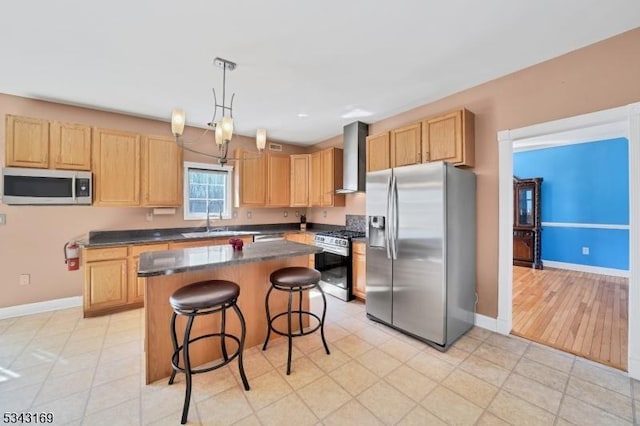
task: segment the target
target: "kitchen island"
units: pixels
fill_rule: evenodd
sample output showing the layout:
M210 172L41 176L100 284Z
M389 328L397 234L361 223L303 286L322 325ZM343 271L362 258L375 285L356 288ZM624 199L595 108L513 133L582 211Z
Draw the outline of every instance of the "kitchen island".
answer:
M147 384L168 376L171 372L170 358L173 351L169 330L172 311L169 301L170 295L179 288L202 280L219 279L233 281L241 287L238 302L246 321L246 334L245 349L262 343L266 335L267 325L264 302L266 293L270 285L269 275L277 269L290 266L309 266L309 255L323 250L318 247L287 241L247 243L242 251L234 251L231 245L213 246L141 253L137 277L144 278L144 287L146 380ZM219 342L214 339L204 339L190 346L190 354L194 366L220 358ZM204 316L194 323L191 338L219 330L220 315ZM286 310L287 302L286 294L275 291L270 299L271 312L281 312ZM240 336L239 322L232 314L227 316L227 332ZM177 322L178 338L180 342L185 325L184 318L179 317ZM304 294L303 305L308 308L308 294ZM284 316L281 323L277 327L284 329Z

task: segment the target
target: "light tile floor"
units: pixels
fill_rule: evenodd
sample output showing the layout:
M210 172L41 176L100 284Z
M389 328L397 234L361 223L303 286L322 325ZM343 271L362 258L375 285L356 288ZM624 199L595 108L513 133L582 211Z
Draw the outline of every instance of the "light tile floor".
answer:
M195 376L189 424L295 425L364 425L387 424L418 425L502 425L506 424L611 425L640 423L640 384L621 372L517 338L503 336L475 327L445 353L366 319L364 305L357 302L345 303L330 297L326 333L332 355L325 355L318 333L295 340L292 375L285 375L286 347L284 339L273 341L265 353L257 346L245 351L245 366L251 387L250 392L243 391L235 363L214 372ZM99 425L179 424L184 392L184 378L179 375L176 384L170 386L163 380L146 386L143 377L143 310L138 310L91 319L82 319L81 310L76 308L0 321L0 412L52 412L56 418L54 424ZM314 297L311 304L315 307L319 298Z

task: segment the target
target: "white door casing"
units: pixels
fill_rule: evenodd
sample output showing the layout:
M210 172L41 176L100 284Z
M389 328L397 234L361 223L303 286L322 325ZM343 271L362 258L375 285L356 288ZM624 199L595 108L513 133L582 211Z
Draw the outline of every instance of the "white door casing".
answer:
M629 159L629 263L628 352L628 373L630 377L640 380L640 102L621 107L600 111L515 129L499 131L497 135L499 160L499 236L498 307L497 332L508 335L512 328L512 297L513 275L512 268L513 242L512 238L513 216L512 208L513 204L512 180L513 172L513 150L514 144L521 146L533 146L547 143L551 140L567 140L576 138L598 140L609 138L624 137L628 139Z

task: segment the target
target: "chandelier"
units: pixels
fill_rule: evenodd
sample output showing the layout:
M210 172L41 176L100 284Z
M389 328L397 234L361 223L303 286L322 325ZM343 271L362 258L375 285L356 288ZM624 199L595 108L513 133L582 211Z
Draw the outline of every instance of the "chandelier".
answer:
M212 154L200 151L185 145L184 141L181 137L183 133L186 120L186 116L184 110L176 108L172 111L171 124L172 133L176 139L176 143L185 150L209 157L217 159L220 164L225 165L228 161L241 160L238 158L228 157L228 146L231 140L234 128L233 119L233 101L235 94L232 94L229 105L226 105L226 71L233 71L236 67L235 63L222 58L216 57L213 62L217 66L223 69L222 104L218 103L215 89L212 89L214 101L214 109L212 118L204 132L197 140L196 143L207 133L211 130L214 134L214 139L218 149L218 154ZM264 150L266 143L266 129L257 129L256 136L256 146L260 154ZM216 122L216 117L220 110L220 119Z

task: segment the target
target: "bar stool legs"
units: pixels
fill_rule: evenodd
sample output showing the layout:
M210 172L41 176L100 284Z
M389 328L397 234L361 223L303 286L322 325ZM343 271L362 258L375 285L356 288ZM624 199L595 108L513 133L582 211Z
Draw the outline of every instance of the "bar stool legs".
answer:
M268 328L266 338L263 347L263 352L267 348L271 332L287 337L288 350L286 375L290 375L291 371L293 343L293 338L310 334L320 329L322 342L328 356L330 352L324 333L324 323L326 315L326 298L324 292L319 284L319 273L313 269L300 267L291 267L278 270L271 274L272 285L265 296L265 308ZM303 292L318 288L323 300L323 309L321 318L315 313L303 310ZM272 317L269 306L269 300L273 289L288 292L287 310ZM310 330L305 331L303 327L303 315L314 317L319 323ZM276 329L273 324L276 319L285 315L287 319L287 327L286 332ZM298 331L293 331L293 314L298 314ZM298 292L298 308L294 310L293 295Z
M193 284L177 290L170 299L174 311L171 316L170 327L171 338L174 351L171 359L172 371L169 381L169 385L173 384L177 372L184 372L186 385L181 424L187 423L192 387L192 376L219 368L229 363L237 357L240 375L246 391L250 389L243 365L243 352L246 335L246 326L244 316L235 302L239 293L239 288L235 283L211 280ZM220 348L223 359L213 365L196 369L192 368L189 349L190 345L196 341L212 337L221 338ZM220 333L211 333L191 338L191 333L194 321L197 316L214 314L221 313ZM229 307L233 309L239 320L241 329L239 338L226 332L226 311ZM178 344L176 325L176 319L179 314L188 317L182 344ZM238 346L236 351L229 355L226 343L226 339L234 340ZM206 297L210 297L212 306L208 306ZM180 353L182 353L183 367L180 367Z

